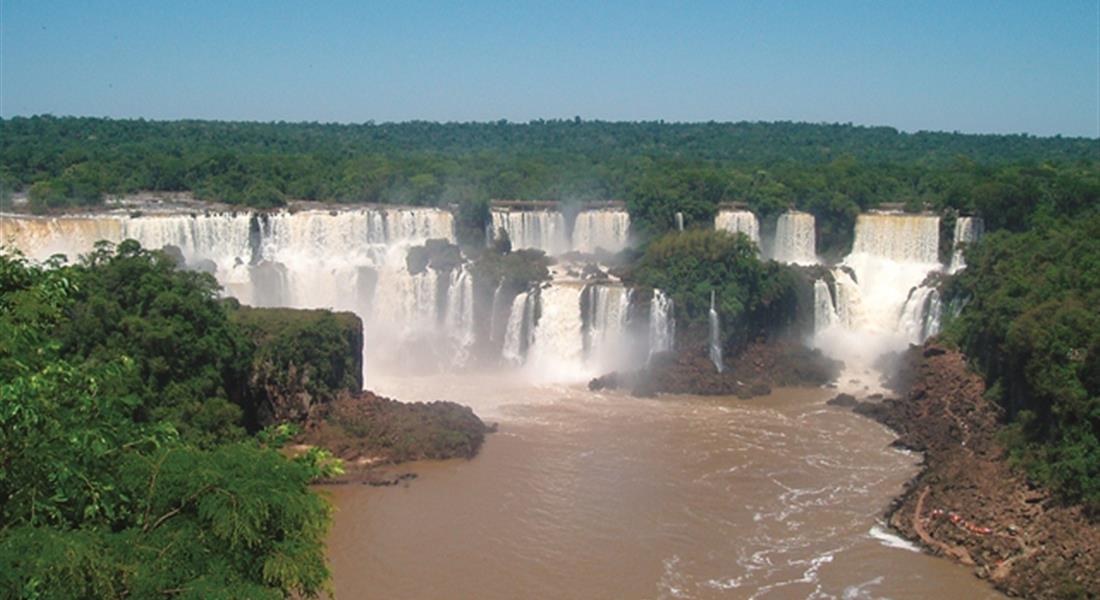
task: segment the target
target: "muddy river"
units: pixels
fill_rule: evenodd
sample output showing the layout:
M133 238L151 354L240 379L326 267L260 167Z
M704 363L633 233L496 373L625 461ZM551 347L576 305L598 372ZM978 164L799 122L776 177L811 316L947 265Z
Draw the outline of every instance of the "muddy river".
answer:
M403 465L420 476L408 485L386 488L352 485L328 487L337 510L329 548L336 598L579 598L922 598L974 600L1003 597L963 568L924 554L889 533L879 519L884 508L916 470L918 456L890 448L891 432L868 420L826 405L828 390L786 389L752 400L675 397L639 400L617 392L594 394L579 386L538 386L497 376L437 376L371 381L374 390L406 401L444 399L470 404L486 421L500 424L475 460Z

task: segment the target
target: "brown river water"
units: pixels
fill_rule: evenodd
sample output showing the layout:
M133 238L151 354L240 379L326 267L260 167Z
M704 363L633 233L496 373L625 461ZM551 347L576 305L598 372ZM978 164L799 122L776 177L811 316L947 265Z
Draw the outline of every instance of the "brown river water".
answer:
M410 464L398 468L420 475L408 485L386 488L351 485L327 487L337 511L328 546L337 598L605 599L722 598L922 598L974 600L1003 597L962 567L921 553L882 526L881 513L915 471L919 456L888 448L893 435L876 423L824 404L828 390L788 388L751 401L683 396L640 400L621 393L590 393L581 386L534 386L502 376L437 376L371 381L374 390L407 401L445 399L469 404L487 421L501 424L475 460Z

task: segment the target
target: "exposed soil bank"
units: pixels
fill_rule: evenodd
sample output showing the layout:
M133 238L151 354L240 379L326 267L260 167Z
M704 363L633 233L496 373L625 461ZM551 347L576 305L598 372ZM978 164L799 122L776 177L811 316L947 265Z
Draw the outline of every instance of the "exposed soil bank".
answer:
M903 399L886 399L879 402L855 402L850 398L837 397L830 404L853 405L856 412L880 421L900 434L896 444L925 454L924 468L908 485L886 514L890 525L934 554L945 556L975 569L975 573L1008 594L1034 598L1094 598L1100 595L1100 523L1089 520L1079 507L1065 505L1009 466L997 436L1002 430L1002 412L996 404L984 398L985 386L980 376L968 371L963 354L930 344L917 354L915 378Z
M720 374L703 349L689 349L655 356L647 367L636 372L611 373L592 380L588 385L591 390L627 388L635 395L648 397L661 393L701 395L736 395L744 399L768 394L773 386L819 386L834 380L839 372L840 363L827 358L819 352L790 341L752 342L736 356L725 360L723 370Z

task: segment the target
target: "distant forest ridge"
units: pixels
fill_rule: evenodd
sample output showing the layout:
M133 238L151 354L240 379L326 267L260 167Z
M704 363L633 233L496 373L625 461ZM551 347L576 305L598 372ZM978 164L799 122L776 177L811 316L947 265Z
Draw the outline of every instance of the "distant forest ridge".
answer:
M888 126L786 122L621 122L573 120L538 120L526 122L440 122L422 121L350 124L295 122L250 122L194 120L159 121L139 119L35 116L0 119L0 124L9 148L23 144L25 136L46 136L66 146L77 143L90 149L120 144L155 144L165 150L230 142L236 149L249 151L306 153L330 156L346 153L421 152L464 156L486 150L505 150L522 153L554 151L608 157L624 154L682 159L760 163L788 161L819 163L846 156L869 162L917 162L928 166L948 164L960 156L988 165L1025 161L1098 160L1100 139L1079 137L1041 137L1025 134L970 134L943 132L904 133Z
M765 216L795 207L816 215L820 243L825 249L846 247L857 213L887 203L900 203L908 209L981 213L991 228L1025 229L1034 214L1071 214L1100 202L1100 139L921 132L904 134L892 128L844 124L607 122L575 119L527 122L445 123L424 122L347 124L119 120L91 118L39 116L0 119L0 202L26 191L34 211L96 205L107 195L142 191L190 192L200 199L260 208L282 207L289 200L459 206L460 228L482 232L490 199L579 201L624 200L637 233L648 238L673 228L677 211L689 226L711 222L719 204L737 202Z

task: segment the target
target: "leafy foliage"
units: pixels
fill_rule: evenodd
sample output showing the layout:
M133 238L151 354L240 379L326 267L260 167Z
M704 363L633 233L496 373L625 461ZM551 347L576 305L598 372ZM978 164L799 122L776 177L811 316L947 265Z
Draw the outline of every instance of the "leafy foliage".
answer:
M197 419L188 407L209 403L206 393L219 393L223 365L232 363L236 342L222 307L213 298L209 280L172 270L166 258L125 243L116 252L103 247L81 265L38 268L16 255L0 252L0 416L0 590L22 598L106 598L176 596L195 598L273 598L316 595L323 591L329 574L324 563L323 542L330 510L326 502L308 489L309 482L329 470L316 454L292 460L277 452L269 437L243 440L218 417L213 423ZM171 347L161 342L165 328L175 336ZM173 320L176 310L190 319L187 327ZM91 336L77 344L77 330ZM131 339L117 337L123 327ZM210 346L229 343L229 350Z
M726 344L741 343L779 329L794 318L797 299L795 290L796 280L789 267L772 261L764 262L758 259L756 246L745 235L711 230L692 230L668 234L650 244L630 276L641 284L662 290L673 298L678 323L701 328L707 321L713 291Z
M325 310L305 310L270 308L255 308L240 306L230 311L230 318L252 342L255 347L248 377L247 393L243 403L249 428L254 429L284 421L299 420L305 416L312 405L329 402L344 390L354 392L362 389L362 322L352 313L335 313Z
M288 199L458 206L457 239L473 247L483 242L489 199L557 200L567 202L625 199L638 233L653 238L673 228L675 212L683 213L687 226L708 225L720 202L744 202L761 215L773 215L794 206L817 217L820 253L841 255L849 243L855 213L885 202L900 203L910 210L947 208L981 212L990 228L1022 229L1038 205L1065 212L1096 202L1100 188L1100 142L1094 139L920 132L909 135L887 127L793 123L697 123L566 121L467 123L368 123L355 125L183 121L163 122L41 116L0 120L0 183L28 192L32 205L39 210L99 202L104 195L140 191L191 192L202 199L267 208L281 205Z
M1084 501L1100 510L1100 299L1100 212L1089 217L1062 221L1016 234L1001 232L989 236L967 252L968 267L952 283L952 297L969 301L947 333L972 357L1015 422L1014 454L1041 480L1052 485L1073 501ZM1024 216L1024 221L1042 220L1040 215Z

